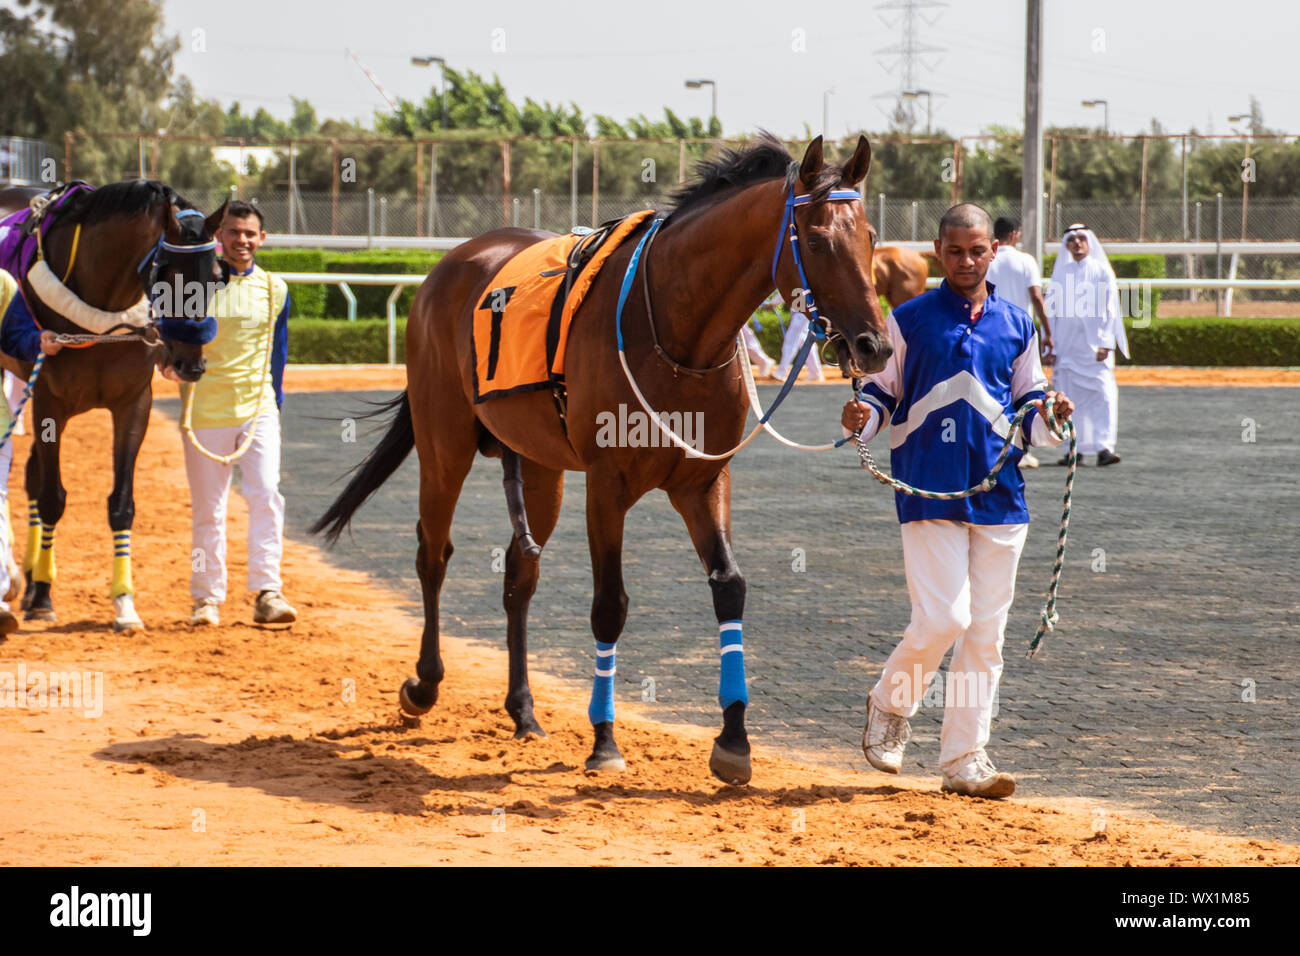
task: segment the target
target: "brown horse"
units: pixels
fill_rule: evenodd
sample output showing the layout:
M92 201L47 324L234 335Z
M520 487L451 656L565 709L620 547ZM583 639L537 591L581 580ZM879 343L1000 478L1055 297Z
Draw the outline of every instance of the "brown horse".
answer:
M737 337L742 325L776 285L796 297L808 286L829 323L842 368L862 374L882 368L891 351L872 278L867 222L860 202L831 201L834 190L860 183L869 171L870 145L864 137L843 168L824 162L820 136L797 163L777 140L764 135L755 145L699 167L700 181L682 189L642 263L646 287L630 297L622 322L629 375L621 368L616 338L616 301L643 226L609 258L572 321L566 358L567 415L563 421L551 395L536 390L473 404L472 316L494 274L511 256L551 234L525 229L499 229L463 244L443 258L419 289L407 327L408 390L388 405L397 412L387 433L315 528L335 540L358 508L416 447L420 463L417 569L423 586L425 622L417 675L401 688L401 705L409 715L425 713L435 704L444 669L439 650L439 592L452 551L449 531L459 492L477 452L504 457L509 498L521 457L524 502L535 540L543 546L557 523L566 469L587 473L586 515L594 581L591 621L598 648L590 716L596 738L588 769L622 769L625 764L614 739L612 682L615 646L626 620L628 601L621 572L625 516L636 501L653 489L663 489L682 517L708 577L721 638L723 731L716 739L709 768L727 783L750 779L750 749L744 725L746 696L740 633L746 587L730 544L730 478L728 460L700 460L675 447L606 447L597 425L622 406L638 409L629 374L655 409L702 416L705 454L729 453L743 433L749 406L738 363ZM535 718L526 667L526 614L539 577L537 550L516 521L503 581L510 669L506 706L520 736L543 733ZM796 192L812 199L793 208L807 282L802 281L782 214Z
M31 397L33 427L42 440L34 441L26 472L26 492L40 516L31 515L25 568L28 585L22 603L28 620L55 620L50 591L54 578L54 531L65 507L66 491L61 481L59 440L69 419L91 409L106 408L112 413L114 486L108 500L108 515L115 542L111 594L115 604L114 629L127 630L142 624L133 607L129 535L134 515L133 480L135 462L149 423L154 367L166 368L185 381L197 381L204 371L201 341L212 320L205 320L209 298L225 277L212 241L225 207L205 219L169 187L157 181L132 180L73 195L55 214L43 238L44 258L54 275L86 305L108 313L124 312L149 293L160 336L154 346L138 334L117 342L65 348L44 360ZM24 296L41 328L66 335L84 334L85 330L51 308L36 293L27 277L20 275ZM0 218L26 205L25 195L9 190L0 200ZM26 380L34 366L5 354L3 367ZM184 290L185 296L171 296L172 289Z
M877 246L874 228L872 232L873 250L873 279L877 290L889 303L892 308L896 308L903 303L922 294L925 290L929 271L929 265L924 255L902 247L894 246Z

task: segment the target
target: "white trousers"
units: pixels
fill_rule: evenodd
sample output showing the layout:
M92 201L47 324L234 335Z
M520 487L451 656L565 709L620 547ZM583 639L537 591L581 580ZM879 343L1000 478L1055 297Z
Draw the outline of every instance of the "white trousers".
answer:
M249 450L236 462L241 472L241 491L248 505L248 590L254 594L263 590L280 591L284 501L278 490L280 471L280 425L278 412L274 409L239 427L193 429L200 443L214 454L229 455L237 449L250 429L256 429ZM226 546L227 501L234 465L225 465L205 457L187 438L183 439L192 510L192 561L191 594L194 601L213 599L219 603L225 600L227 591Z
M747 322L742 328L743 341L752 362L761 374L767 374L775 367L775 363L765 352L750 324Z
M804 339L809 323L804 313L794 312L788 325L783 343L781 360L776 372L777 377L784 379L790 372L791 366ZM815 342L805 362L804 367L811 381L823 381L823 372L818 353L819 349Z
M988 744L994 700L1003 665L1001 652L1008 613L1013 599L1017 567L1027 534L1028 524L976 525L951 521L929 520L901 523L904 563L912 611L904 636L889 657L872 694L877 706L888 712L908 717L915 715L946 652L954 648L943 693L944 713L940 741L940 766L946 769L968 754L981 750Z
M0 610L9 610L8 604L3 600L12 582L11 571L17 569L13 555L13 537L9 511L8 487L13 457L13 443L11 438L0 451L0 518L0 573ZM0 435L6 430L20 400L25 383L6 370L3 374L3 386L8 413L0 424ZM20 419L15 428L14 435L26 434Z
M1080 454L1095 454L1104 449L1115 451L1117 443L1118 417L1118 390L1113 370L1104 363L1098 362L1096 372L1090 375L1069 369L1054 369L1051 388L1064 393L1074 404L1073 422L1078 436L1078 450Z

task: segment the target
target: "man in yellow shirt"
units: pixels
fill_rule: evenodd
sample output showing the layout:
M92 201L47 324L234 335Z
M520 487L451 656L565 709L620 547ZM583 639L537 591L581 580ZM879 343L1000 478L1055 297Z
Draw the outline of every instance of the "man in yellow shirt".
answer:
M248 551L248 590L255 595L255 623L293 623L298 613L282 596L281 567L284 501L278 490L280 466L280 432L279 407L283 400L282 379L287 357L289 297L286 283L257 266L253 255L266 238L261 211L245 201L230 201L217 237L232 273L228 284L212 297L211 312L218 324L216 338L204 348L206 371L200 382L183 386L182 426L192 509L192 625L218 625L220 605L226 597L226 505L234 462L239 462L242 478L241 489L249 508Z

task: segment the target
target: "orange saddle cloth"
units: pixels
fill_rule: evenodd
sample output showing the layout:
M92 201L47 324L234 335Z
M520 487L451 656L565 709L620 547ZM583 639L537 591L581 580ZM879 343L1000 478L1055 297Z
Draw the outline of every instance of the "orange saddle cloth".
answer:
M472 343L475 370L474 401L478 403L507 394L547 388L563 381L565 351L571 320L605 261L638 226L654 213L644 209L615 223L592 255L571 268L568 261L575 250L590 234L567 234L539 242L524 249L507 261L492 279L474 313Z

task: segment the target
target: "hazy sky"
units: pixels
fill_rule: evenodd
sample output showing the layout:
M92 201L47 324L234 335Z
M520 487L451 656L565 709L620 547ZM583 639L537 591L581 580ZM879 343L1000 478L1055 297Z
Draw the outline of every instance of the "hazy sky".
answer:
M889 99L876 96L900 88L889 57L875 51L900 42L898 12L876 10L874 3L675 0L424 2L405 0L290 2L283 0L166 0L167 28L183 39L176 67L195 81L199 94L288 117L290 94L309 99L320 115L371 121L385 103L344 49L350 47L395 98L421 99L437 80L438 69L411 66L411 55L440 55L454 67L500 77L512 99L578 103L585 114L603 113L620 120L643 113L658 119L665 105L682 115L708 115L709 90L685 90L683 79L703 76L718 81L718 113L729 135L765 127L788 137L821 129L824 90L832 89L829 133L841 137L851 128L884 129ZM1293 58L1300 12L1287 2L1236 3L1045 0L1045 123L1101 125L1100 111L1082 108L1082 99L1109 99L1112 130L1136 133L1156 117L1170 131L1230 132L1229 115L1246 111L1252 94L1259 98L1268 126L1300 134L1300 82ZM1021 125L1023 109L1024 0L956 0L924 11L934 25L920 21L919 41L946 50L921 56L915 85L934 91L934 124L964 136L994 124ZM195 29L202 30L206 53L191 50ZM806 51L796 53L797 31L801 31Z

